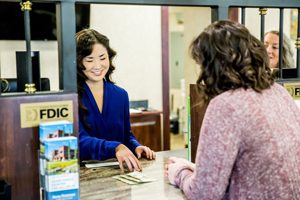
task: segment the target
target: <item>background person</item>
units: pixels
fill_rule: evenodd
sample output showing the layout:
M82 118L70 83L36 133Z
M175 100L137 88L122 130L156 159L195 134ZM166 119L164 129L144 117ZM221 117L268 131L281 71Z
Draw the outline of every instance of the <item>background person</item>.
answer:
M273 69L279 68L279 32L274 30L273 30L266 33L265 32L264 40L264 44L266 48L270 62L270 67ZM293 52L291 47L289 38L284 34L283 35L283 41L282 60L282 68L294 68L295 66L293 56Z
M155 159L155 153L149 148L140 144L132 134L130 124L129 101L127 92L123 89L115 85L111 79L111 75L115 69L112 61L116 54L109 44L109 39L95 30L91 29L84 29L76 34L77 48L77 76L79 104L79 136L80 156L81 160L91 159L96 160L104 160L116 157L119 163L121 170L124 171L123 164L125 163L130 171L134 170L141 171L141 166L138 160L142 155L149 159Z
M191 51L193 59L201 66L201 73L197 81L199 89L209 103L203 121L199 138L195 165L181 158L172 157L167 161L165 173L171 183L179 187L189 199L206 200L242 199L255 200L283 200L300 199L300 110L288 92L280 85L275 82L270 68L266 50L262 42L256 38L242 25L236 22L226 21L217 21L206 28L191 44Z

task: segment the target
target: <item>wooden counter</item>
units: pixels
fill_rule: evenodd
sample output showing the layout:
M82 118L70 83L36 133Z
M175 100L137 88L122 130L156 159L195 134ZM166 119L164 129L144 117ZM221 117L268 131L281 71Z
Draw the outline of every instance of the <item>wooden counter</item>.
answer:
M150 160L140 160L143 168L143 173L146 175L157 180L149 183L145 183L137 185L129 185L120 181L111 178L112 176L120 174L120 170L118 166L96 168L92 169L88 169L84 167L81 167L80 172L80 200L98 200L102 199L109 200L114 200L118 199L127 200L139 199L146 200L163 200L172 199L177 200L186 199L182 192L177 188L169 183L168 179L164 175L164 165L168 157L173 156L187 158L187 149L181 149L183 150L157 152L157 156L156 160L148 161Z
M144 145L149 147L155 151L161 151L162 149L161 136L162 138L161 121L161 112L155 111L156 112L150 111L144 111L146 112L136 113L131 113L130 115L131 125L131 129L133 133L139 142Z
M22 117L21 113L22 113L21 105L31 104L33 108L26 112L26 121L31 123L40 120L40 122L48 118L43 118L39 115L40 111L39 109L43 107L38 105L41 103L46 103L48 108L57 108L55 106L51 107L51 103L59 101L61 102L68 101L72 101L72 109L69 113L73 113L74 133L78 133L78 117L77 93L59 93L61 94L53 93L41 93L33 95L5 95L1 96L0 101L1 108L0 113L1 118L0 123L0 180L2 179L11 184L11 200L39 200L39 173L38 152L40 144L39 139L39 128L37 124L31 127L22 127L21 122Z

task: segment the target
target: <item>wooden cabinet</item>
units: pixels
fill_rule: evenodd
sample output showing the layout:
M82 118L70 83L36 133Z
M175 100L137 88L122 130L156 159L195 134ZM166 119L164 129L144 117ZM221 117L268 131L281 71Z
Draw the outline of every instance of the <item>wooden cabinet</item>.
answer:
M137 139L140 143L151 148L152 150L157 151L161 151L162 149L161 139L162 135L161 126L161 112L150 112L146 112L138 113L134 113L130 114L131 122L131 129L133 133Z
M201 95L199 95L197 87L195 84L190 84L190 111L191 139L190 137L191 145L191 161L194 162L196 157L198 144L199 136L205 112L206 112L207 106L208 104L206 103L202 105L198 103L201 101Z
M39 105L41 103L47 103L49 108L60 108L61 104L58 105L57 102L71 101L73 108L67 112L68 114L73 113L74 133L78 134L78 113L77 94L62 93L58 95L49 94L27 95L14 95L2 96L0 99L0 106L1 104L0 114L1 118L0 123L0 180L4 180L11 185L11 200L38 200L40 196L39 181L39 174L38 151L40 146L39 135L39 127L35 125L28 127L22 127L22 119L26 118L26 122L30 124L38 121L42 122L42 117L37 114L43 106ZM30 105L32 109L29 111L21 108L21 105ZM2 196L1 185L0 187L0 200ZM52 102L56 102L56 104L51 105ZM26 114L22 118L22 113Z

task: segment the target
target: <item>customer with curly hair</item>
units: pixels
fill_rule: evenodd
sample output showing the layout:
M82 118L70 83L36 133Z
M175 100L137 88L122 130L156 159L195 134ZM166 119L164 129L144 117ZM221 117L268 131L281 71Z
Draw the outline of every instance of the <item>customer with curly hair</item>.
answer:
M242 25L236 22L226 21L217 21L206 28L191 44L191 51L193 59L200 65L202 71L197 82L200 92L205 96L204 100L209 102L203 121L200 133L195 164L180 158L172 157L167 161L165 173L171 183L182 189L188 199L207 200L222 200L226 199L237 200L293 200L300 199L300 110L288 92L280 85L274 82L266 50L263 43L256 38Z

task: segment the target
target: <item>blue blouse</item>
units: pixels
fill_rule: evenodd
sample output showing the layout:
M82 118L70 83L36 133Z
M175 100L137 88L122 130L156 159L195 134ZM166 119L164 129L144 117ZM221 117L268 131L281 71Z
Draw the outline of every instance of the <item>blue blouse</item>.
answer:
M79 135L80 157L81 160L93 159L96 160L103 160L115 157L115 148L121 143L125 145L134 153L135 148L140 145L134 136L131 131L130 124L129 101L127 92L123 89L109 82L104 81L104 86L103 107L102 112L100 112L90 89L86 83L84 86L84 91L82 99L83 103L88 110L88 114L85 119L91 129L87 130L84 126L80 116L79 119Z

